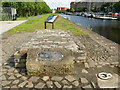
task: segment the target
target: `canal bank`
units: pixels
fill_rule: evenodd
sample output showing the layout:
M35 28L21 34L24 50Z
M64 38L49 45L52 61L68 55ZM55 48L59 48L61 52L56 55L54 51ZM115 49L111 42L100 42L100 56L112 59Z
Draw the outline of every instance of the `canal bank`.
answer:
M112 50L110 49L115 47L117 52L119 49L120 44L119 46L119 44L112 41L98 34L97 33L87 29L82 26L75 23L71 21L67 18L65 19L70 22L75 25L75 26L83 31L88 33L90 38L97 42L98 43L103 46L108 50L110 51ZM113 50L113 52L114 52L114 51Z
M84 27L85 28L91 28L91 30L97 33L102 36L103 36L108 39L120 44L120 36L119 35L120 31L120 27L119 24L120 26L120 21L114 20L102 20L91 18L89 18L81 16L66 15L62 14L63 15L59 14L61 16L67 18L71 21L79 25Z
M100 44L97 41L93 40L93 35L99 39L103 38L99 35L82 27L80 27L69 21L72 24L73 24L77 27L72 28L78 27L80 31L81 30L85 31L89 33L89 37L88 35L78 35L76 36L77 40L81 42L85 47L87 53L86 58L86 62L74 62L75 69L74 70L75 73L74 74L64 75L46 76L42 75L38 76L30 76L26 75L26 69L24 68L15 68L14 65L14 59L13 54L17 51L16 48L21 46L24 45L30 45L29 42L30 40L34 40L34 42L30 44L32 44L37 45L35 44L41 45L45 43L46 42L44 42L40 44L36 43L36 39L30 38L34 35L36 35L36 32L26 32L8 33L4 33L2 39L2 55L3 61L7 60L7 62L4 62L2 68L3 66L2 72L3 70L2 76L3 80L2 82L2 86L5 88L81 88L102 88L103 86L102 87L103 84L106 85L107 88L114 87L114 88L118 88L119 84L118 83L118 78L117 76L120 76L119 69L118 55L115 53L113 53L113 48L114 49L116 49L114 51L118 51L118 49L113 47L111 49L112 52L111 52L105 48ZM101 82L96 75L101 72L106 72L110 73L114 76L115 74L116 79L113 78L110 83L111 84L105 83L101 84ZM45 40L45 41L50 43L49 39L42 39L42 35L48 36L49 34L50 38L52 34L45 33L47 34L42 33L38 33L40 42L39 43ZM57 31L61 30L55 30L51 29L53 30L37 30L43 32L44 32L48 31L52 33L54 32L53 36L54 35L59 36ZM60 31L64 35L66 36L67 30L63 30L65 31ZM57 39L53 37L57 43L62 44L57 41L60 39ZM79 60L81 57L81 56L77 59ZM72 44L72 41L68 40L67 41L70 41ZM111 44L114 44L111 42L110 40ZM79 46L79 44L75 43ZM117 84L118 86L114 86ZM68 21L64 20L67 22L69 22ZM65 38L68 39L70 38ZM65 40L63 40L64 41L65 43ZM28 44L24 44L25 43L26 43ZM110 42L108 45L109 46ZM116 84L113 83L115 82Z
M54 88L102 88L102 85L99 85L98 79L96 75L101 72L106 72L110 73L114 76L115 75L120 75L118 66L119 64L119 63L116 58L116 57L118 57L113 55L102 46L98 43L92 39L88 36L81 35L77 37L80 41L85 47L87 53L86 62L75 62L74 65L75 67L74 72L75 72L74 74L64 75L59 75L51 76L47 75L47 76L42 75L38 76L28 76L26 73L26 69L22 68L15 68L14 65L14 58L13 54L17 51L16 48L16 47L20 47L23 45L29 45L23 43L27 43L31 40L37 40L35 39L30 38L37 33L33 32L35 33L19 33L21 32L13 34L12 35L6 38L5 34L4 33L2 41L3 45L2 49L3 57L2 55L3 60L7 59L7 62L4 61L3 65L2 68L3 66L2 72L3 70L2 77L3 77L2 86L5 88L51 88L49 87ZM108 88L112 87L117 88L118 86L113 86L116 85L114 82L118 85L117 81L112 79L110 83L113 85L111 86L112 85L105 86ZM53 35L58 34L57 30L54 30L55 33ZM44 32L49 30L40 30L38 31ZM59 85L53 84L53 83L57 82ZM49 86L48 82L51 82L50 86ZM104 85L107 85L109 83L104 83ZM115 76L117 79L118 80L118 78L119 77ZM38 35L40 35L39 38L41 35L42 33ZM53 30L50 30L52 32L53 32ZM80 55L80 57L78 59L82 57ZM44 35L48 34L46 33L47 34L42 34ZM57 38L56 42L58 40ZM33 43L36 44L36 42ZM41 45L44 43L40 44ZM47 80L45 79L48 78ZM73 82L71 81L74 80ZM42 84L43 86L40 85ZM62 30L61 32L63 32ZM50 33L49 35L51 35ZM8 56L9 54L9 58ZM99 81L101 81L100 79ZM113 57L110 57L111 56ZM6 78L7 77L9 78ZM6 84L7 83L9 84Z
M85 46L90 46L86 43L88 42L92 45L92 43L94 47L94 43L88 41L91 40L89 41L93 40L93 42L95 42L106 49L111 55L110 54L109 58L110 60L110 55L111 56L115 56L115 58L111 58L112 60L116 60L116 62L119 62L120 55L119 51L120 53L120 45L119 44L112 41L96 33L81 26L76 24L76 23L69 21L71 20L65 19L68 21L75 25L75 26L83 31L88 33L90 35L88 36L87 36L83 35L85 36L79 35L81 36L75 36L78 37L80 40L81 42L83 37L83 39L86 38L86 41L83 42ZM94 49L93 47L92 51ZM106 54L108 53L103 53Z

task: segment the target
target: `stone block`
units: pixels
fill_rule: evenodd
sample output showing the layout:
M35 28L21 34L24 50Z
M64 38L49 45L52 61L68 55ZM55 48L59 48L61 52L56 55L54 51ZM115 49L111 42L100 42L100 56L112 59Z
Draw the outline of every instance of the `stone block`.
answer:
M26 62L26 58L27 54L20 54L19 51L16 51L14 55L14 59L15 67L25 67L26 65L25 66Z
M20 59L14 59L14 63L19 63L20 61Z
M58 82L54 82L54 83L57 88L61 88L62 87Z
M25 48L21 48L19 51L20 54L24 54L28 52L27 51L31 48L29 47L23 47Z
M81 56L77 58L76 61L82 62L86 62L86 56L81 57Z
M88 63L84 63L85 67L85 68L89 68L89 67Z
M20 63L15 63L15 67L17 67L21 68L26 66L26 63L22 62L18 62Z
M72 51L70 51L63 49L56 49L58 48L50 49L40 49L36 48L38 49L29 49L28 53L27 54L27 59L26 66L28 75L38 75L42 74L49 75L64 74L72 74L74 71L74 62L73 60L74 58L71 52ZM62 59L60 60L53 61L49 60L42 60L41 58L41 61L38 57L38 54L43 51L56 51L62 53L62 55L64 55Z
M21 57L21 53L20 55L19 51L16 51L14 54L14 58L15 60L19 60Z
M14 63L25 63L26 61L26 59L14 59Z
M72 76L70 75L66 75L68 76L64 76L66 77L64 78L70 82L76 81L74 80L76 79Z
M74 53L74 54L76 58L75 61L78 62L86 62L86 57L87 55L85 50L77 50L79 51Z

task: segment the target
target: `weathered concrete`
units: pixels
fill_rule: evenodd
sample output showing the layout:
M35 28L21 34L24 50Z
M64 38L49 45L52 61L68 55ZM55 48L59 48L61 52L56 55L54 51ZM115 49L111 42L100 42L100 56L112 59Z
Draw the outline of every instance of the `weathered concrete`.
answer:
M113 77L107 80L103 80L97 77L98 85L100 88L120 88L119 83L120 76L116 75L118 74L113 74Z
M51 74L49 73L56 74L65 74L69 73L69 74L73 73L74 69L73 60L75 61L84 60L85 63L86 58L86 54L84 45L81 44L79 40L75 37L73 35L71 32L67 32L59 30L36 30L30 41L27 43L22 44L18 52L15 53L14 56L15 67L23 67L26 65L23 63L26 63L27 71L28 69L28 74L30 74L38 72L42 74L43 71L45 75L46 74ZM55 62L39 60L37 56L37 54L43 51L47 51L45 50L50 51L57 51L62 53L63 55L63 59L60 61L53 61ZM79 56L82 58L76 59L74 57L74 55L78 57ZM26 61L25 59L25 55L27 54L27 59ZM55 71L59 71L60 72L55 72ZM24 58L20 58L23 57L24 57ZM39 68L42 67L44 68ZM78 43L80 44L77 44ZM33 53L35 54L32 54ZM27 63L26 62L27 60Z
M47 75L62 74L72 74L74 71L74 62L73 60L74 58L71 53L70 55L70 51L66 50L68 51L65 50L59 49L49 49L49 51L56 51L61 52L64 56L62 60L52 61L43 60L39 60L39 58L37 56L38 53L42 51L48 51L48 49L30 49L27 54L27 60L26 64L27 72L29 75L38 75L43 74Z

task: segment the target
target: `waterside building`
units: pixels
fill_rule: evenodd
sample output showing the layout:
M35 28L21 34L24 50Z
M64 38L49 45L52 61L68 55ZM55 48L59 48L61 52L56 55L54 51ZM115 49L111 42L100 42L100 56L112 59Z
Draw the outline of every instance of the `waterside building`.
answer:
M62 7L57 7L57 10L66 10L70 8Z
M101 5L102 5L106 3L110 3L110 8L109 6L108 11L112 11L112 7L114 3L115 2L85 2L79 1L81 2L71 2L70 4L70 8L74 8L77 12L79 9L80 8L87 8L86 12L87 11L91 11L92 8L97 7L95 8L99 11L101 7Z

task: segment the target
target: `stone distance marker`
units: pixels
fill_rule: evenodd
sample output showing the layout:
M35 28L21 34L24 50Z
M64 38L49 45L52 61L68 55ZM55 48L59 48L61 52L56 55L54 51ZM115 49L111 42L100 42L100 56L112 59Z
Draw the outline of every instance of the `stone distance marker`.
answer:
M38 75L42 74L47 75L51 75L66 74L72 74L74 71L74 58L71 52L71 51L64 49L60 49L56 48L52 49L41 49L37 48L35 49L29 49L27 53L27 59L26 66L28 75ZM42 54L40 53L45 53L48 52L48 54ZM49 54L52 54L53 51L53 55L54 53L55 55L56 56L52 55ZM60 55L55 54L55 53L57 53ZM41 58L44 57L46 58ZM61 53L61 55L59 54ZM59 58L56 58L57 57Z

